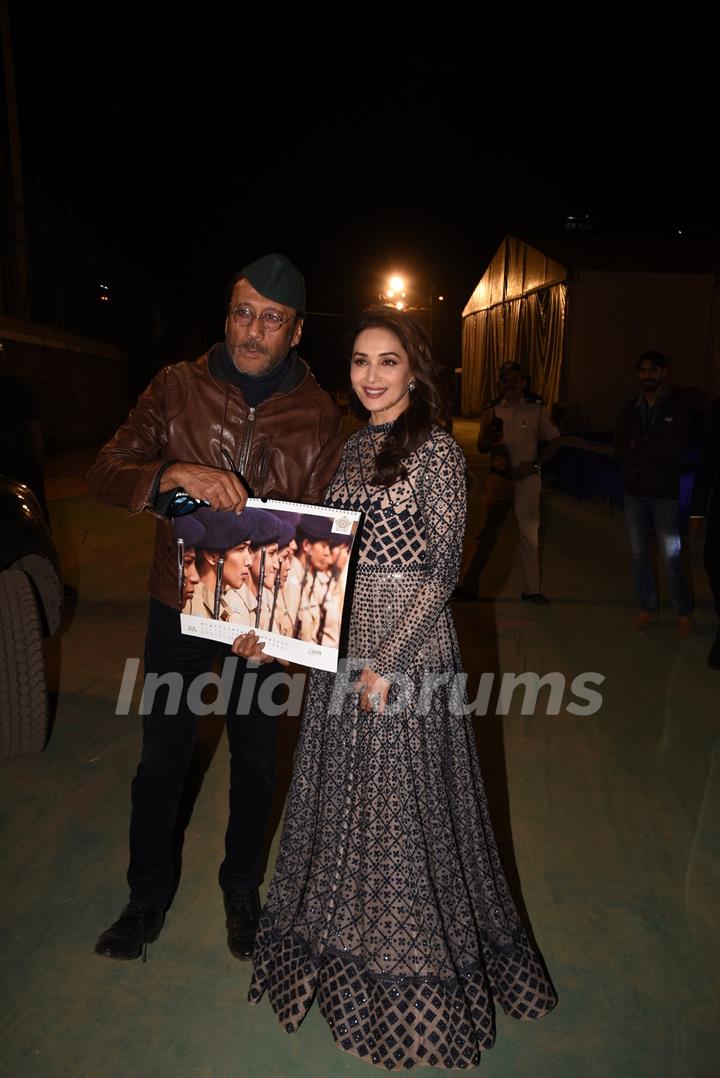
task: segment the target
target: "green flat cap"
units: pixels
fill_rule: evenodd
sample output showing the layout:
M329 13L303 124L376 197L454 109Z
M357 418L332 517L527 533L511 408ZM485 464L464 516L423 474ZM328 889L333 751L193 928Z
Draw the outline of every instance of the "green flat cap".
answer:
M257 292L266 298L301 312L305 311L305 284L303 276L293 264L281 253L271 253L260 258L242 269L242 274Z

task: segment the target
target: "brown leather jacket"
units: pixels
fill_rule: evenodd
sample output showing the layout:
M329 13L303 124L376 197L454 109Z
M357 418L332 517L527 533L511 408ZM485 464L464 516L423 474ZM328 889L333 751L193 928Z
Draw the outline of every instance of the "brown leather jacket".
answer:
M239 389L211 374L207 353L197 360L165 367L151 382L122 426L100 452L86 479L93 494L104 502L136 513L153 510L155 480L164 462L177 461L227 468L231 467L223 449L247 481L256 496L319 504L338 464L343 442L338 411L330 395L321 389L307 366L303 380L290 391L272 396L251 410ZM167 605L178 608L176 560L170 522L158 516L153 563L148 586L151 595Z

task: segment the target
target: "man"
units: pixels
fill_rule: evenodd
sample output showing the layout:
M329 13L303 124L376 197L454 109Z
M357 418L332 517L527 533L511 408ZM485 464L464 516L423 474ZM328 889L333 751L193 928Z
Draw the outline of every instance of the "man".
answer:
M691 503L689 531L692 538L705 538L704 562L714 600L716 614L720 619L720 398L714 402L710 414L705 441L694 483ZM710 668L720 671L720 628L709 653L707 663Z
M667 388L667 358L659 352L649 350L641 356L636 365L641 394L628 402L622 413L615 439L615 454L622 466L624 486L624 509L628 528L636 587L641 608L632 622L636 629L645 630L658 622L658 600L655 576L651 562L651 533L653 529L671 589L671 598L680 635L691 636L695 630L692 618L694 603L682 563L679 512L680 457L689 439L689 413L680 399Z
M521 371L521 386L522 396L524 400L544 406L544 399L533 391L530 377L526 372L522 371L520 365L511 361L506 361L501 365L500 372L500 377L507 370ZM491 401L491 407L495 407L502 402L503 398L501 393Z
M524 571L524 588L521 599L545 606L549 601L541 592L538 554L542 465L552 457L559 447L560 433L551 422L543 405L523 398L523 375L518 363L503 366L499 379L500 403L490 405L481 424L477 445L479 452L490 452L491 466L486 488L481 529L476 538L476 545L455 597L476 600L480 576L492 552L510 507L514 506L520 537L520 548ZM538 451L538 441L544 442L542 450Z
M250 264L231 280L224 340L195 362L168 366L156 376L116 435L101 451L87 478L91 489L100 499L135 513L146 511L162 516L178 494L209 503L211 509L243 512L249 486L256 495L318 503L339 461L342 440L337 409L296 352L302 331L306 289L300 272L281 254L270 254ZM129 870L130 901L118 921L99 938L96 953L119 959L135 959L160 932L175 880L171 851L177 807L196 734L196 718L186 703L186 689L194 677L211 669L218 649L214 642L180 634L175 552L167 519L158 520L154 561L149 584L151 599L145 651L145 673L161 675L179 670L185 686L178 715L165 715L165 691L157 691L151 713L144 718L142 759L132 788ZM224 894L230 951L237 957L249 957L258 919L263 840L274 786L275 718L261 715L256 700L263 678L280 668L273 662L265 663L256 673L250 713L231 720L245 665L240 658L229 713L231 759L230 811L220 883Z

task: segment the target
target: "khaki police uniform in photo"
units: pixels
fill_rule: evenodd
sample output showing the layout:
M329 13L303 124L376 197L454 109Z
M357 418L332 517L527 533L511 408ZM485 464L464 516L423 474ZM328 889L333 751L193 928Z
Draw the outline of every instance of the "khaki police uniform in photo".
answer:
M280 633L282 635L292 637L294 634L295 624L297 616L297 610L299 603L299 584L297 590L298 601L294 605L294 614L288 607L287 598L285 594L289 581L289 577L285 587L281 587L278 592L273 621L273 631Z
M270 630L270 620L272 612L274 593L268 588L264 586L262 590L261 603L261 611L259 624L259 628L266 630ZM277 631L275 628L273 631Z
M276 599L274 590L269 593L269 608L273 617L272 630L274 633L278 633L282 636L292 636L293 629L295 625L294 619L291 619L281 587L279 588ZM273 602L275 602L275 611L273 614Z
M462 588L477 594L480 576L492 552L510 507L514 507L520 538L520 550L524 573L524 591L529 594L540 593L539 548L540 499L542 486L540 472L516 481L508 477L511 470L516 468L524 461L536 461L539 441L550 441L558 437L560 432L551 422L543 405L523 400L516 403L501 401L487 415L478 440L483 438L494 415L503 421L502 439L491 449L491 469L486 486L481 527L476 539L476 546L471 560L462 580Z
M309 569L307 574L300 598L298 616L300 625L298 635L299 639L307 642L318 643L318 632L321 622L321 601L328 583L323 583L321 577L328 576Z
M342 593L339 579L333 576L321 607L321 617L324 610L324 620L322 624L322 634L320 642L323 646L338 648L340 639L342 603Z
M289 616L292 620L292 629L289 635L295 635L295 628L299 612L301 591L303 584L303 579L307 580L313 574L309 568L306 575L303 565L297 557L293 556L291 560L290 569L288 576L281 590L283 594L285 607Z
M201 582L195 586L193 596L188 600L183 608L182 613L184 614L206 618L213 619L214 599L214 593L205 583Z
M257 600L245 582L239 589L227 589L223 596L224 604L224 615L221 615L222 619L230 623L253 627L255 626Z

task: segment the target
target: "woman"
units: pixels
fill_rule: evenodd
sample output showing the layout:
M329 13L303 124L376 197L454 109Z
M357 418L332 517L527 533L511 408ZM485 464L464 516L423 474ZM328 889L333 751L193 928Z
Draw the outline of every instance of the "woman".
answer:
M364 313L355 332L351 361L352 391L370 423L350 438L325 500L331 506L365 511L350 626L349 656L361 658L355 694L337 691L338 678L318 671L312 675L276 867L256 940L250 1000L256 1003L266 990L286 1032L297 1030L315 996L340 1048L392 1070L420 1064L454 1069L473 1066L494 1040L493 1000L518 1019L540 1017L556 1003L554 991L522 928L501 869L478 764L471 723L452 696L446 676L461 670L456 634L447 603L457 579L465 520L466 479L463 453L450 434L425 331L405 316L384 310ZM419 686L431 674L446 675L430 699L419 700ZM404 674L402 692L391 684Z

